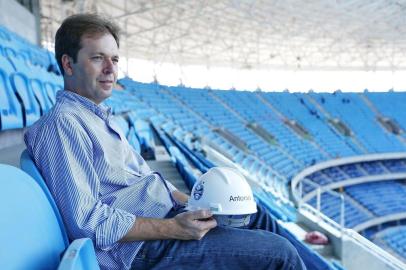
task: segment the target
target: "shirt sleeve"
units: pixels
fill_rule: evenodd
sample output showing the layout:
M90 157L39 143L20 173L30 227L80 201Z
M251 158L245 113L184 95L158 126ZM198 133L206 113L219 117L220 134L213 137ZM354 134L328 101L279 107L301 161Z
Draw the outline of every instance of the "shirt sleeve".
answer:
M134 215L123 210L110 207L106 204L102 203L99 197L100 182L93 166L93 151L92 140L78 121L69 117L64 117L42 127L35 138L25 137L26 143L52 194L61 213L70 238L74 239L86 237L92 239L96 247L105 250L111 249L117 241L127 234L133 225L136 219Z

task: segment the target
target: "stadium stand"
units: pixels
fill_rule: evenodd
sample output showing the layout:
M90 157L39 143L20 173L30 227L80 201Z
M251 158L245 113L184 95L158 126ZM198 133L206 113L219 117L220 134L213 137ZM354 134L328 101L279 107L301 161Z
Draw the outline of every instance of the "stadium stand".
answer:
M334 117L343 120L354 133L357 138L362 138L362 143L369 152L393 152L403 150L405 146L399 140L396 135L385 131L382 127L376 120L375 116L372 110L368 108L366 103L362 101L360 95L353 93L342 93L338 91L333 94L312 94L313 97L317 95L318 99L323 101L323 107Z
M383 216L398 213L406 212L406 206L404 203L404 199L406 196L406 186L402 183L391 181L380 182L366 183L358 185L350 186L345 188L346 193L356 200L376 216Z
M111 98L104 103L112 108L113 119L134 149L149 160L158 159L160 145L165 148L189 190L201 174L220 163L207 153L213 150L250 178L257 201L265 206L272 215L282 222L297 222L298 208L291 202L290 185L293 178L308 168L330 160L367 154L405 151L404 132L390 132L378 120L378 116L385 116L395 120L397 125L403 130L406 126L402 101L406 99L405 93L372 93L356 94L336 92L335 94L317 93L300 94L213 90L163 86L156 83L139 83L127 77L119 81L125 90L115 90ZM399 213L406 213L403 201L406 194L405 182L399 181L380 181L381 176L406 173L406 158L396 158L353 162L319 169L306 176L306 182L302 183L302 196L311 195L306 202L337 223L347 228L353 228L376 218ZM50 109L55 102L55 94L62 86L62 77L47 69L55 64L52 54L35 46L4 27L0 27L0 131L19 129L29 126ZM1 178L3 198L8 205L15 203L17 208L21 203L6 195L19 190L28 197L27 188L22 183L27 182L33 193L32 200L44 205L44 220L38 219L38 229L41 221L53 231L48 236L58 238L58 245L49 248L46 243L39 248L43 255L49 250L49 256L43 256L38 268L46 264L55 269L60 262L63 270L81 263L83 269L92 269L94 249L88 239L71 243L73 251L82 247L85 261L67 262L71 257L68 248L63 261L59 262L59 255L69 246L62 221L44 182L25 151L21 160L21 168L32 176L35 181L17 169L0 164L0 170L11 177L22 178L13 185ZM397 226L403 220L397 220L395 225L385 229L372 227L362 230L365 236L379 244L406 262L405 238L405 228ZM364 177L378 177L371 182L340 186L344 181ZM27 261L18 262L15 257L10 256L7 263L30 263L32 267L37 262L27 257ZM335 193L327 188L317 197L316 191L334 184ZM26 242L27 254L35 254L30 251L36 245ZM343 269L335 260L331 265L331 269ZM337 123L342 123L350 132L337 128ZM1 227L11 224L1 220ZM11 215L6 208L2 216ZM12 247L21 248L8 241Z
M393 254L397 255L401 258L405 258L406 252L406 226L402 225L398 226L396 226L385 229L376 234L374 238L374 242L379 245L391 250Z

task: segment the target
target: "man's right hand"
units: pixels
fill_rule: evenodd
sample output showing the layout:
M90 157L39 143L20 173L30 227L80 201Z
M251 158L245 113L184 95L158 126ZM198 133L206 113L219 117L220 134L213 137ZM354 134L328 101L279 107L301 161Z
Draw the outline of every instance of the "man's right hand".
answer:
M174 229L173 233L175 239L186 240L198 240L202 239L207 232L211 229L217 226L216 220L212 217L212 213L207 210L199 210L195 211L190 211L181 213L172 218L173 228Z
M208 210L198 210L194 211L184 212L179 214L172 218L164 219L149 218L137 217L137 218L133 226L130 230L120 241L124 242L133 241L156 240L170 239L189 240L200 240L211 229L217 226L217 223Z

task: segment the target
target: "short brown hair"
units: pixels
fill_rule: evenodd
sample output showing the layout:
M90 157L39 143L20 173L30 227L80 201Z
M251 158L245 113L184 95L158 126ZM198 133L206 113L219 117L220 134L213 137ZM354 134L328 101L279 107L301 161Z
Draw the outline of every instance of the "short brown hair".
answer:
M73 58L76 63L78 51L81 49L81 40L84 35L92 36L100 34L105 34L110 33L114 38L119 48L119 34L120 30L118 26L110 20L103 16L95 14L85 13L87 14L78 14L67 17L62 23L56 33L55 40L55 57L63 76L64 72L62 64L62 56L65 54Z

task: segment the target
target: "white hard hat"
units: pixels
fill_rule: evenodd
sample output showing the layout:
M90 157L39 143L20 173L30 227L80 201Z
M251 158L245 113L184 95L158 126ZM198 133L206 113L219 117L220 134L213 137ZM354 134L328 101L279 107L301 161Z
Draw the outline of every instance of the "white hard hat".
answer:
M257 212L257 208L250 185L247 182L244 176L236 169L224 167L214 167L201 176L198 181L194 184L189 200L187 210L208 209L214 214L219 225L226 225L236 227L246 225L249 221L249 215Z

